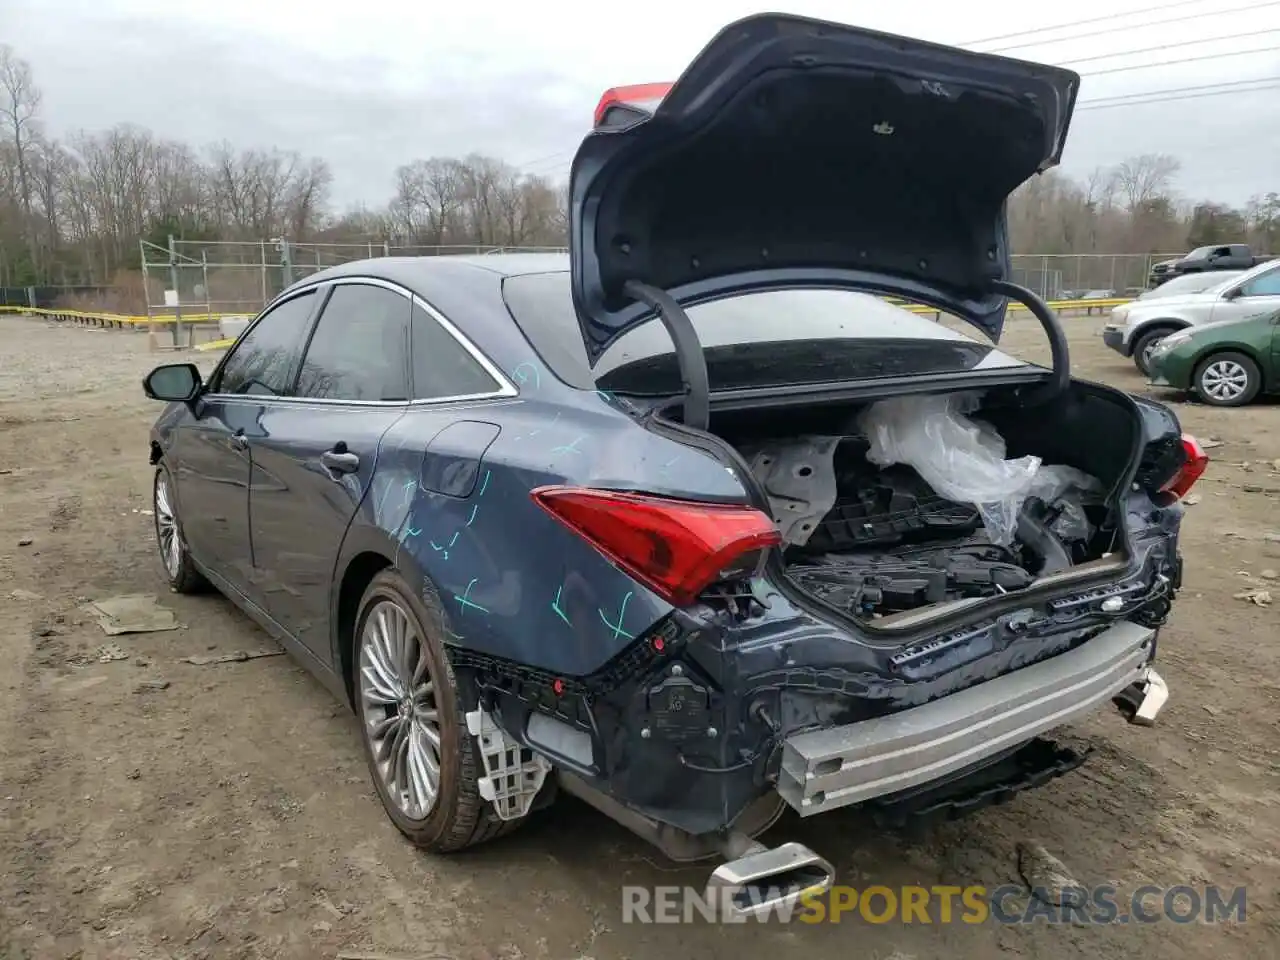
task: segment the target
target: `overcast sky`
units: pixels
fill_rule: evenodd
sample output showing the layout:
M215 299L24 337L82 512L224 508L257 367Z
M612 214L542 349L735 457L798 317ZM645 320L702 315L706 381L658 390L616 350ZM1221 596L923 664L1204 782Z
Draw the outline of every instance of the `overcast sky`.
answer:
M1085 76L1081 100L1259 78L1280 79L1280 2L1217 0L1157 4L1152 0L1076 0L1063 4L937 0L875 4L850 0L793 0L772 7L740 0L651 0L621 4L543 0L527 3L439 0L0 0L0 37L31 63L44 94L45 125L56 135L128 121L197 145L227 139L241 146L278 147L327 158L335 174L334 199L338 205L386 202L397 166L417 157L481 152L501 157L530 173L563 177L602 90L617 84L673 79L721 25L767 8L833 19L887 31L1071 66ZM1184 163L1177 187L1189 199L1208 197L1242 204L1250 195L1280 189L1280 86L1254 93L1077 111L1063 165L1073 175L1143 152L1171 152ZM1026 36L1008 35L1127 11L1133 16ZM1142 69L1114 69L1242 50L1265 52ZM1184 45L1215 36L1235 39ZM1165 44L1163 52L1133 53Z

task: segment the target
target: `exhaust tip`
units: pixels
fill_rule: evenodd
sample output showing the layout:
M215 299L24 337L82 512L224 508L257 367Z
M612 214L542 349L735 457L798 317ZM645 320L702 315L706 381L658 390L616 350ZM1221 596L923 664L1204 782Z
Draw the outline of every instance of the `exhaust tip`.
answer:
M1147 667L1140 678L1115 696L1114 700L1132 724L1142 726L1152 726L1169 698L1169 690L1167 684L1159 673L1153 668Z
M708 896L737 918L744 918L793 909L804 897L823 894L830 890L834 881L834 870L831 864L800 843L790 842L771 849L760 849L723 864L713 872L707 887Z

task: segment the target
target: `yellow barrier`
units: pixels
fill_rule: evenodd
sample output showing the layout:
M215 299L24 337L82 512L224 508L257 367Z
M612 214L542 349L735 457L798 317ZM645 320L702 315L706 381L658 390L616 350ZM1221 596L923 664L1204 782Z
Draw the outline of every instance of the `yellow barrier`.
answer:
M53 309L12 306L0 306L0 313L47 317L55 319L70 319L95 321L103 325L123 327L127 325L134 327L150 325L164 325L176 323L179 318L172 316L125 315L100 311L89 312L65 309ZM180 319L184 323L219 322L223 317L232 316L244 317L246 315L242 312L237 314L206 313L200 314L183 314Z

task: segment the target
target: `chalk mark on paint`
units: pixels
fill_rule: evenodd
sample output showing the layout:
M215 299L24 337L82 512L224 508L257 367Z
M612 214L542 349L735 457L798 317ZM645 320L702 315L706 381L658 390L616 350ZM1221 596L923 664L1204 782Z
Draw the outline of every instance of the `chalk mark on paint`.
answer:
M624 638L630 640L635 639L633 635L623 628L625 613L628 603L633 595L633 591L628 591L623 598L620 606L616 623L610 621L602 608L598 608L598 612L601 619L613 632L613 640Z
M440 545L433 541L429 541L430 546L436 551L442 553L441 560L448 560L449 556L449 551L456 543L460 535L460 531L455 531L450 540L445 545Z
M552 449L552 454L565 453L583 454L581 450L577 449L577 445L586 438L582 435L580 435L568 444L558 446Z
M512 372L513 378L517 380L522 386L528 385L532 377L534 389L540 389L540 372L536 366L529 362L523 362L516 366Z
M479 578L472 578L462 594L455 594L455 598L458 602L464 614L467 608L474 609L486 614L490 612L488 609L476 603L469 598L470 593Z
M566 625L572 627L572 624L566 614L560 606L560 602L563 589L563 585L557 589L555 598L551 605L553 610Z

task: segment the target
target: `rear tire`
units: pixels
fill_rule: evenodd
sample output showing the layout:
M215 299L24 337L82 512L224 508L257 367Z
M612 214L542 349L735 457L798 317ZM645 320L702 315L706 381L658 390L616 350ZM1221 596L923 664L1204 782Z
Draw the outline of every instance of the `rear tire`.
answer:
M161 560L171 591L181 594L189 594L203 592L209 588L208 582L195 566L184 538L177 503L175 486L166 465L162 461L156 470L153 482L153 521Z
M1261 373L1257 365L1250 357L1238 352L1221 352L1205 358L1197 367L1194 380L1194 389L1202 401L1211 405L1225 407L1243 406L1251 402L1261 390L1262 380Z
M375 575L361 601L354 631L354 690L356 714L360 721L363 747L375 789L389 818L406 838L423 850L440 853L454 852L507 834L523 820L502 821L478 790L483 767L475 739L469 734L454 672L444 651L445 617L435 594L420 599L395 572L387 570Z

